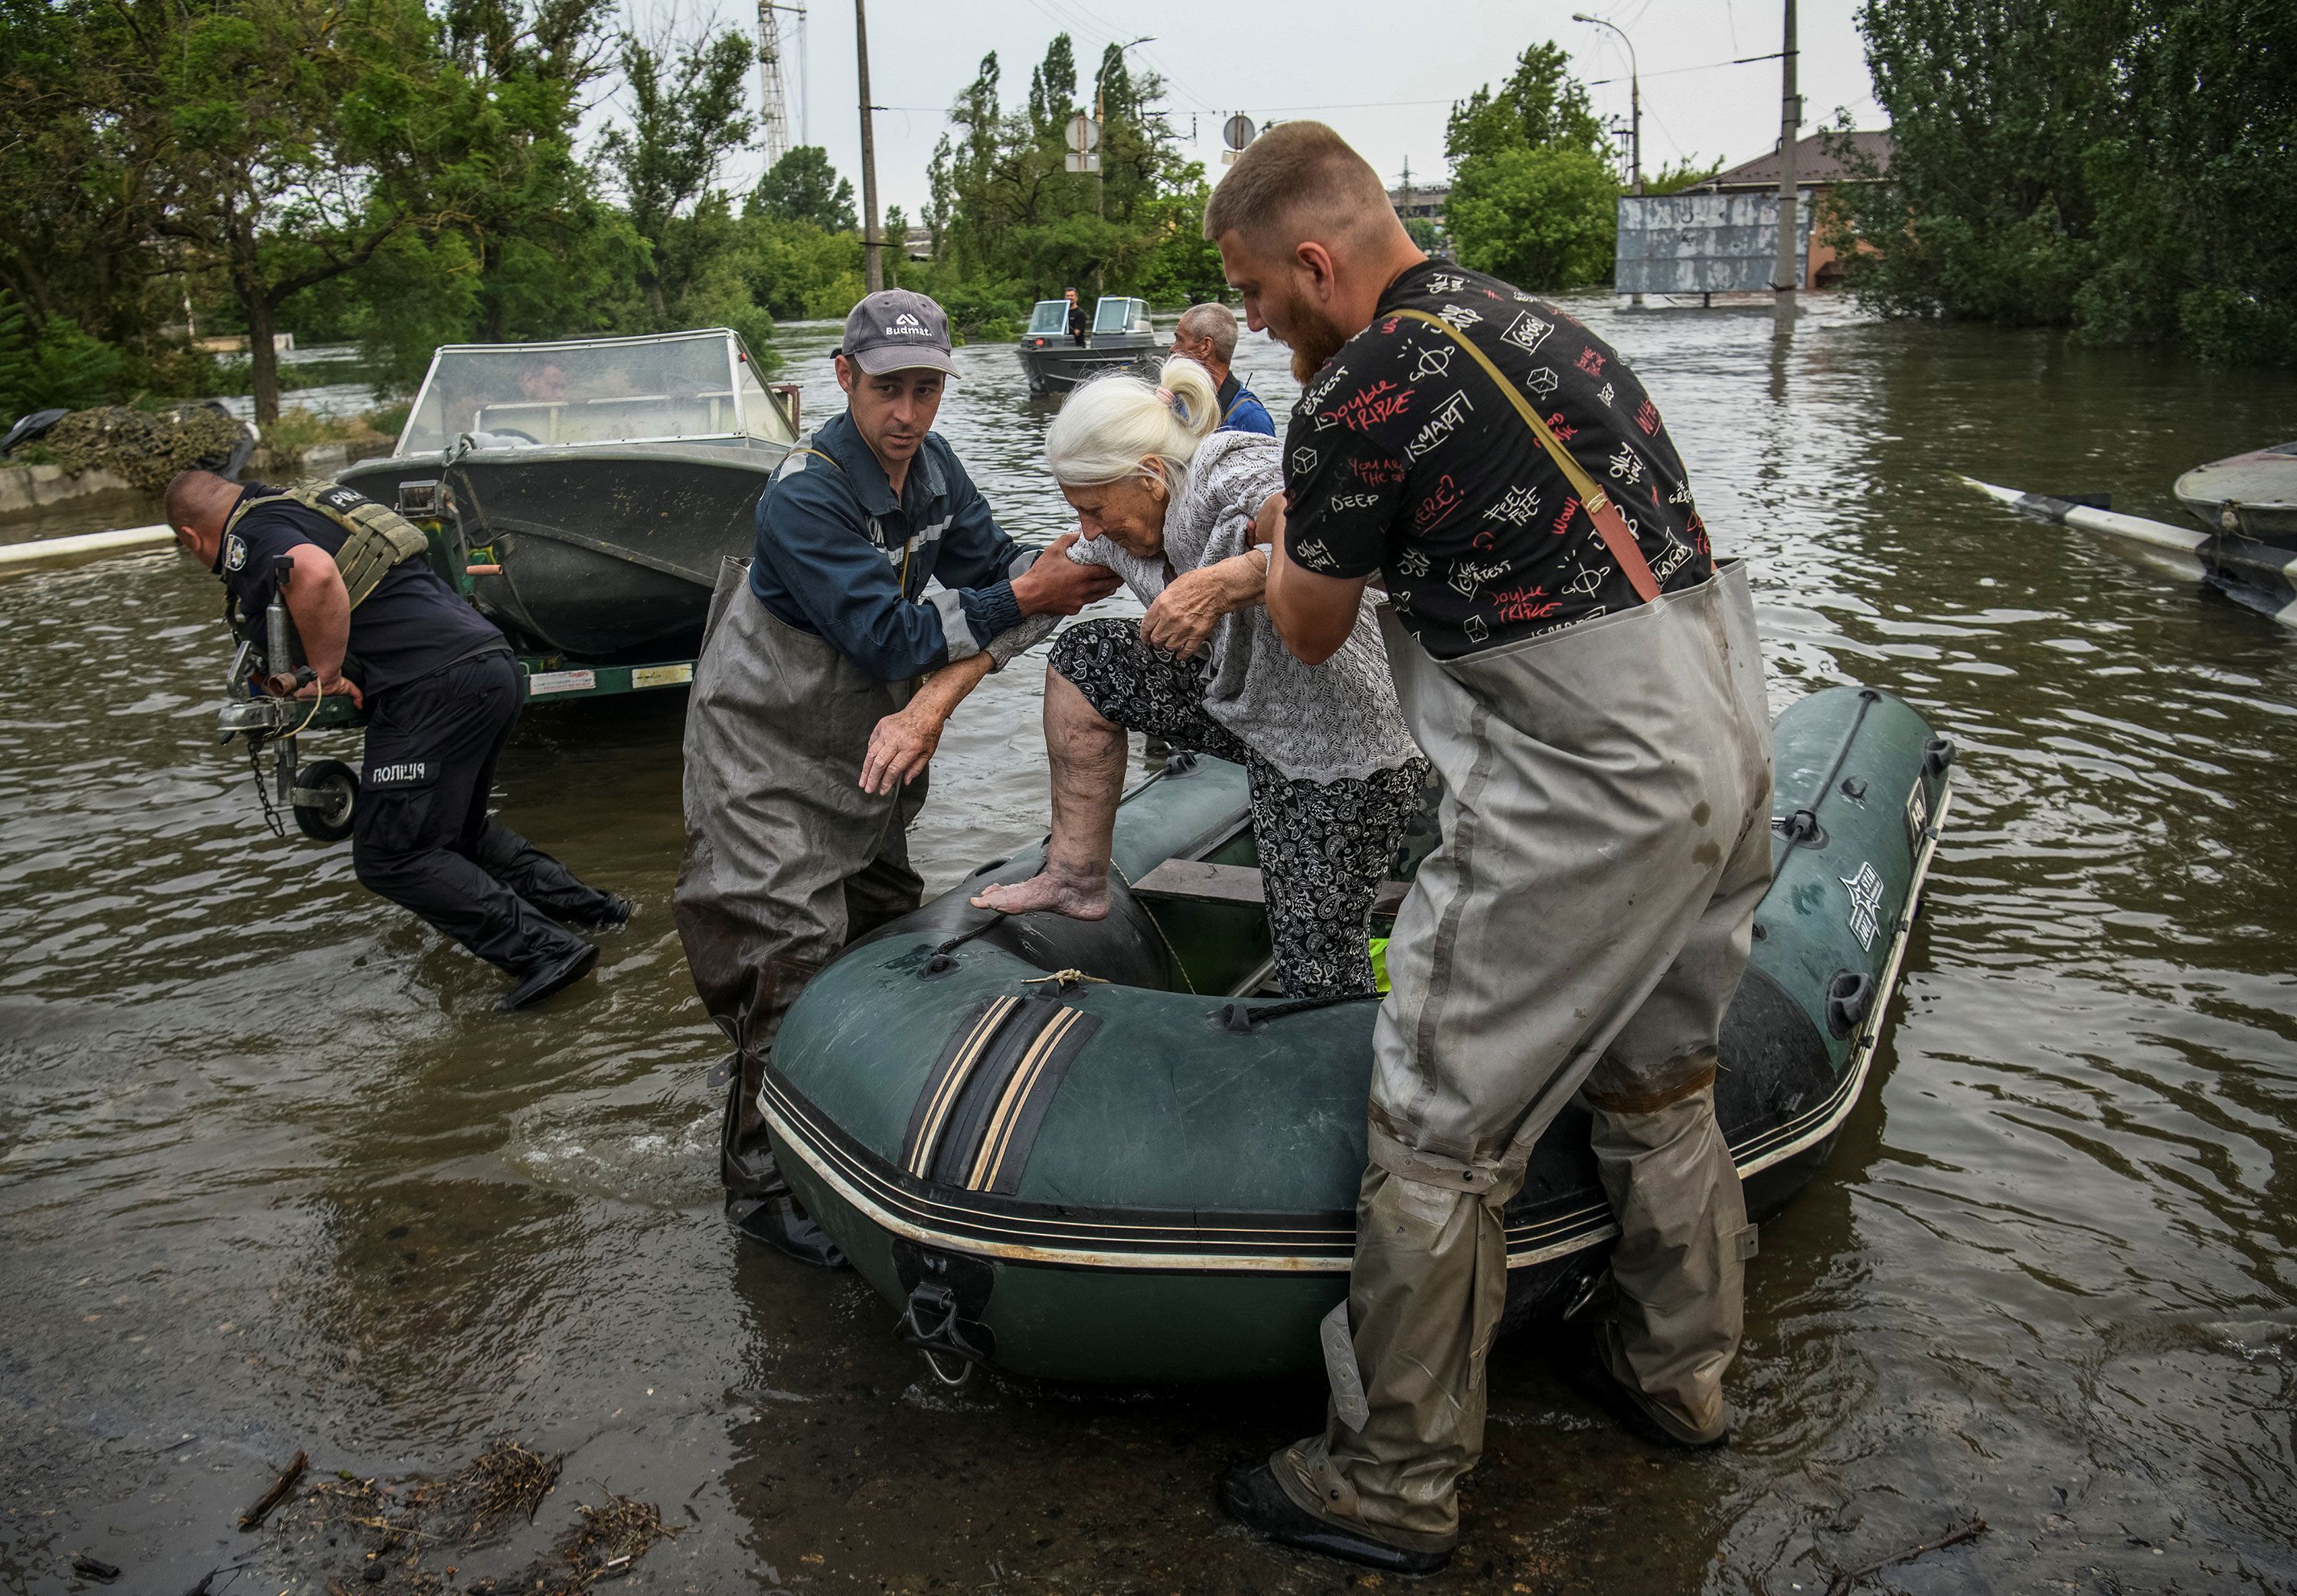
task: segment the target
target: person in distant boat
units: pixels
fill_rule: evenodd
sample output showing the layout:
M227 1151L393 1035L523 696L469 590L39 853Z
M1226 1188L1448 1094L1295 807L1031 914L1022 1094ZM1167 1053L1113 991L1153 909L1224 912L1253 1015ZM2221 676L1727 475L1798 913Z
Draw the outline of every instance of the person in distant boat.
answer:
M507 1011L531 1007L591 970L599 950L565 927L618 927L630 917L630 902L589 884L488 814L495 767L525 697L519 666L504 635L434 572L424 556L422 533L394 514L342 485L281 489L188 470L167 484L164 510L180 545L223 580L237 631L259 637L275 588L275 561L292 561L284 594L300 659L268 662L270 692L349 696L370 713L352 824L352 862L358 880L503 970L515 983L498 1006ZM317 680L297 690L292 674L307 664Z
M1275 425L1266 407L1231 369L1231 361L1239 333L1235 317L1224 305L1208 302L1196 305L1184 311L1175 327L1172 352L1197 362L1209 371L1216 386L1220 428L1274 436Z
M1719 1034L1770 876L1770 728L1746 568L1713 560L1682 461L1654 404L1618 354L1554 306L1490 276L1427 257L1407 236L1374 169L1326 126L1302 119L1263 133L1213 191L1204 226L1253 325L1289 345L1305 392L1291 415L1265 604L1276 630L1300 660L1322 661L1354 637L1367 586L1382 584L1388 661L1404 719L1443 779L1442 843L1416 872L1387 952L1392 988L1378 1016L1350 1289L1321 1336L1332 1396L1324 1428L1222 1481L1227 1510L1264 1537L1404 1573L1441 1567L1459 1536L1457 1484L1482 1452L1488 1357L1507 1298L1508 1207L1538 1139L1575 1099L1590 1110L1594 1162L1621 1232L1579 1372L1591 1396L1648 1440L1692 1449L1724 1444L1734 1420L1722 1386L1741 1339L1744 1263L1755 1251L1736 1165L1714 1114Z
M1020 546L1003 531L949 444L931 429L955 366L945 313L924 294L890 289L865 297L849 315L835 368L849 404L780 465L758 503L753 558L722 565L689 701L685 745L686 848L673 899L677 923L697 992L733 1044L720 1166L737 1222L746 1233L804 1260L835 1266L843 1256L796 1203L776 1164L757 1101L781 1022L808 981L852 939L920 905L923 884L908 860L906 833L926 801L929 762L950 716L981 679L1118 584L1115 574L1065 558L1074 533L1041 550Z
M1130 375L1107 375L1074 389L1046 433L1047 465L1078 515L1084 541L1069 556L1110 566L1148 608L1144 618L1088 621L1068 629L1053 646L1043 700L1045 735L1050 761L1053 826L1043 871L1022 882L989 887L971 901L1008 914L1043 910L1092 920L1107 914L1113 824L1124 779L1128 729L1246 768L1277 975L1293 997L1359 996L1375 991L1367 934L1373 900L1421 797L1428 767L1403 723L1369 601L1348 638L1326 663L1306 666L1287 653L1261 606L1269 549L1254 542L1255 522L1281 493L1282 463L1273 438L1218 429L1212 377L1195 361L1176 357L1164 365L1158 388Z
M1076 345L1083 348L1087 342L1091 325L1091 315L1081 302L1077 290L1072 286L1064 292L1067 306L1066 319L1067 333Z

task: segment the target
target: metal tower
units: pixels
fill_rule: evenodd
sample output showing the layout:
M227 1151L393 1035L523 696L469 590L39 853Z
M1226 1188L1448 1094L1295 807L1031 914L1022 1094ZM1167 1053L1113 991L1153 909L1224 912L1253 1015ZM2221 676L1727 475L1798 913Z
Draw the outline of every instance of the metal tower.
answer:
M783 67L784 51L782 33L778 13L786 12L795 16L802 53L805 10L803 0L785 4L778 0L759 0L757 31L762 93L761 135L764 158L769 169L786 153L791 147L790 125Z

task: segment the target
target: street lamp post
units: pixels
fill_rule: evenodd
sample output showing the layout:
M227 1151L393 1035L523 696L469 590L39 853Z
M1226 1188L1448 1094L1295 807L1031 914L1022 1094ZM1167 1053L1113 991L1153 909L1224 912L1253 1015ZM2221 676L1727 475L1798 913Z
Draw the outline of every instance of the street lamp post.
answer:
M1607 29L1618 36L1626 46L1630 58L1631 114L1630 127L1632 192L1638 198L1643 194L1643 179L1641 158L1639 69L1634 46L1626 32L1611 22L1585 12L1572 13L1574 21ZM1643 295L1637 293L1631 297L1631 306L1640 308L1643 302Z

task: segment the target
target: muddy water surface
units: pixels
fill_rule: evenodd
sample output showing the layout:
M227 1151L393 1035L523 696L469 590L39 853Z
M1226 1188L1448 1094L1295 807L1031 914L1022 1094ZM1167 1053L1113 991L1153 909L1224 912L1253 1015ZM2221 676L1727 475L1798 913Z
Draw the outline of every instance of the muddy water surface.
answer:
M948 1394L892 1336L893 1312L852 1277L814 1274L739 1241L720 1218L708 1070L718 1046L687 984L668 909L678 846L679 703L666 697L532 712L503 766L508 821L640 908L589 983L536 1018L496 1016L492 973L356 886L346 853L265 833L241 752L214 745L211 713L227 651L210 578L156 554L0 582L0 1592L72 1591L80 1552L125 1567L118 1589L176 1596L213 1568L234 1593L357 1588L360 1534L242 1536L232 1520L299 1447L319 1470L392 1477L452 1469L504 1435L567 1458L537 1520L478 1549L414 1543L447 1588L518 1573L586 1502L642 1496L683 1531L639 1562L632 1584L691 1591L1319 1592L1349 1587L1346 1569L1267 1552L1223 1526L1210 1499L1215 1470L1310 1425L1317 1390L1076 1391L987 1379ZM2017 333L1880 325L1825 308L1782 347L1758 317L1625 314L1579 306L1637 365L1675 432L1718 546L1755 560L1776 703L1846 680L1905 695L1961 744L1955 810L1873 1086L1820 1180L1765 1232L1732 1393L1747 1419L1730 1453L1692 1462L1651 1453L1600 1421L1521 1344L1494 1360L1489 1459L1470 1487L1461 1557L1428 1590L1802 1592L1980 1514L1986 1537L1889 1572L1898 1592L2297 1590L2297 983L2287 868L2297 834L2297 636L2072 532L2013 520L1953 483L1955 470L2029 489L2113 490L2117 507L2176 519L2167 484L2193 463L2297 434L2297 382ZM915 847L934 887L1042 831L1036 658L987 683L950 731ZM1063 525L1011 352L970 350L943 426L1016 532L1042 538ZM815 415L834 402L823 326L784 337ZM1244 364L1272 403L1294 396L1280 352L1250 339Z

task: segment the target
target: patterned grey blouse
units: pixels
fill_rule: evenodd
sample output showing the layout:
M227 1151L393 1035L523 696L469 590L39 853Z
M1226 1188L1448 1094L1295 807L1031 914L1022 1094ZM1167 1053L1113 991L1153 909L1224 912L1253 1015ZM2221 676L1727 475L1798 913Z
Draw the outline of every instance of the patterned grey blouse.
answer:
M1287 651L1261 605L1224 616L1211 631L1204 703L1205 712L1289 778L1327 783L1396 767L1420 754L1399 710L1369 593L1349 637L1326 663L1308 667ZM1173 573L1207 566L1247 551L1259 506L1283 488L1280 445L1265 435L1220 431L1200 444L1177 499L1166 507L1164 558L1137 559L1102 537L1072 546L1071 558L1115 570L1143 605L1154 602Z

